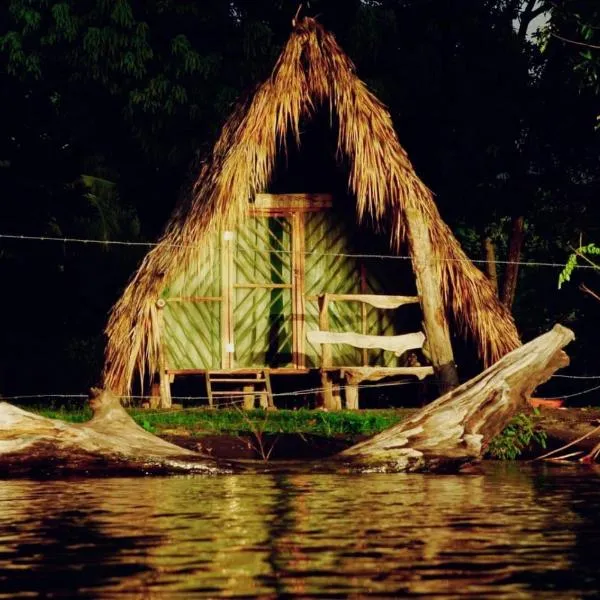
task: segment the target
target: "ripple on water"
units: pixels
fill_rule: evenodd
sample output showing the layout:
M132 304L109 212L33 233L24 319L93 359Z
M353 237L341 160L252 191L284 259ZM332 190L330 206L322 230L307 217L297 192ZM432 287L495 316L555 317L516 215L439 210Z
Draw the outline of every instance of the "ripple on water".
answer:
M600 565L595 552L600 538L600 491L597 477L589 471L497 466L478 476L260 474L213 477L0 482L0 597L16 598L42 594L100 598L128 594L134 597L247 596L398 596L546 598L592 596L600 586Z

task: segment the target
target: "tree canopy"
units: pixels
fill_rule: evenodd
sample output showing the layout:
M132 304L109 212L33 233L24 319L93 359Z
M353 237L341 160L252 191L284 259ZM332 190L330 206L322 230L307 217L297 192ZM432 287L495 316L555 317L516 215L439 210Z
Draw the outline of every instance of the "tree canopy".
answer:
M0 9L0 95L4 109L0 117L0 234L70 237L137 242L154 241L236 101L269 73L290 29L299 2L290 0L84 0L77 3L51 0L7 0ZM598 82L600 59L600 8L595 0L311 0L302 8L333 31L358 68L359 74L389 107L400 138L424 180L435 193L441 211L473 258L481 258L484 237L495 240L499 260L507 256L511 219L521 217L526 225L521 260L539 262L565 262L570 246L598 239ZM0 391L7 393L81 390L99 375L103 344L102 330L109 309L146 250L143 246L76 245L0 239L0 271L6 292L2 297L3 343L0 353ZM521 268L514 312L526 339L559 320L571 325L593 309L574 289L555 294L557 271L546 267ZM597 367L582 344L582 369Z

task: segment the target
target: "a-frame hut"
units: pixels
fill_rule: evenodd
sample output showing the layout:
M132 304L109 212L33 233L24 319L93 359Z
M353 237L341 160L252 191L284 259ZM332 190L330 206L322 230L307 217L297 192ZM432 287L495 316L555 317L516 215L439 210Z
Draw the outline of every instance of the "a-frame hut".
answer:
M298 21L271 75L247 100L239 104L225 126L190 195L176 211L158 245L149 252L109 316L104 386L126 396L136 378L160 387L161 405L171 405L170 384L177 375L205 375L211 402L219 387L238 387L251 402L253 388L269 395L271 374L321 372L327 406L340 406L333 382L346 382L348 406L357 406L356 385L361 381L403 374L422 376L434 371L445 389L457 383L449 328L471 338L486 366L520 344L513 319L497 298L487 279L467 258L435 206L431 191L420 181L396 135L389 113L356 75L354 66L331 34L312 18ZM375 236L369 237L374 230L384 242L382 254L410 255L413 277L404 290L398 267L409 261L372 258ZM306 132L316 129L333 140L330 164L309 159L327 146L326 142L305 146ZM317 191L313 172L329 168L345 174L344 185ZM413 301L421 310L408 328L395 318ZM309 155L295 180L281 176L302 153ZM417 367L401 353L422 347L425 333L425 357ZM321 185L335 180L322 176Z

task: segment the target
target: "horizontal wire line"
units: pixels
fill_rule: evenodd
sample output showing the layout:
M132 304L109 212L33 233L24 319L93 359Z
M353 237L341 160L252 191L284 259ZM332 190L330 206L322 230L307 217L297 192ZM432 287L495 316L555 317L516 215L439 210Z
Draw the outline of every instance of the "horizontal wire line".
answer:
M77 399L88 398L89 396L85 394L37 394L31 395L0 396L0 401L15 400L52 398L67 399ZM270 394L272 398L291 397L314 395L323 392L326 388L311 388L289 392L283 392ZM367 389L406 386L421 383L420 381L399 381L395 382L371 383L365 388ZM548 400L559 399L564 399L586 394L596 390L600 389L600 385L575 393L551 398L547 397L543 398ZM209 400L209 396L172 396L172 400ZM146 400L156 397L145 395L125 395L117 397L126 400ZM588 379L600 379L600 376L580 376L554 375L553 378ZM244 395L264 395L265 392L256 391L247 393ZM345 385L340 385L339 388L344 390L351 386ZM243 399L239 401L232 402L231 405L241 403ZM440 383L437 381L432 381L430 380L426 383ZM224 406L226 403L219 403L219 406Z
M85 245L90 244L94 245L143 247L150 248L160 245L173 248L200 247L204 244L176 244L156 242L139 242L60 237L36 236L5 234L0 234L0 240L35 241L45 241L63 243L76 243ZM320 256L374 259L387 260L411 260L412 256L402 255L370 254L365 253L316 253ZM542 261L520 261L496 260L495 264L506 265L513 265L539 267L564 268L568 263L561 263ZM441 262L449 262L483 264L488 262L483 259L467 259L437 258ZM271 254L292 254L291 250L275 250L255 248L255 253ZM575 265L576 269L598 269L592 265ZM315 251L307 251L303 253L308 256L315 255Z
M597 390L600 390L600 385L578 392L561 396L544 398L544 399L549 400L562 400L584 395Z
M582 375L580 376L576 375L558 374L553 376L555 378L559 378L579 380L600 380L600 375Z
M85 394L36 394L34 395L0 396L0 401L28 399L57 398L63 399L88 398L89 396ZM291 392L283 392L270 394L273 398L284 397L289 397L316 394L325 391L325 388L310 388ZM399 386L416 384L419 381L400 381L394 382L375 383L368 386L369 389L374 388ZM209 396L172 396L172 400L209 400ZM121 399L131 399L142 400L152 398L156 396L129 395L117 396ZM258 395L265 394L265 392L256 391L254 392L248 392L247 395ZM343 385L339 389L345 389L350 386Z

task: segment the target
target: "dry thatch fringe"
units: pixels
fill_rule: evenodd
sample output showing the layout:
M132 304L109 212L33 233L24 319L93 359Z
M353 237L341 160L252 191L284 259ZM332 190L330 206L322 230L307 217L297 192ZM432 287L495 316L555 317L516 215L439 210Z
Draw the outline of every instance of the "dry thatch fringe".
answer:
M311 116L318 107L328 104L332 115L338 114L338 153L347 158L350 166L349 189L355 198L358 222L368 218L379 224L392 219L391 246L397 252L404 241L411 250L412 240L405 226L404 209L415 208L423 214L428 224L446 307L462 331L475 339L486 367L520 344L512 317L500 303L486 277L470 263L436 208L431 191L420 181L398 140L388 111L356 76L354 65L341 49L332 34L325 31L314 19L307 18L298 22L269 79L258 87L252 99L239 105L225 125L210 159L203 165L187 206L176 211L158 245L147 256L112 311L106 331L108 338L103 385L119 394L129 394L136 370L143 382L146 372L155 372L159 363L160 351L156 303L167 281L202 260L210 260L209 237L221 229L234 227L246 213L250 198L268 188L278 151L285 149L286 137L290 131L299 145L301 119Z

